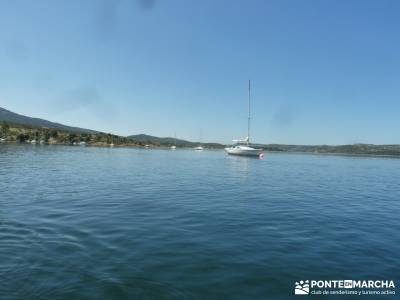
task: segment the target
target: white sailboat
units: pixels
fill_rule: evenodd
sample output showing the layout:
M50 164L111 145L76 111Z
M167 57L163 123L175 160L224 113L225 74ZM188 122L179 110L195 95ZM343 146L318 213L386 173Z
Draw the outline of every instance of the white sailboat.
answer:
M176 150L177 146L176 148L176 133L174 133L174 145L173 145L169 148L172 150Z
M232 141L236 144L230 147L226 147L225 150L229 155L252 156L260 156L264 150L251 147L250 144L250 90L250 81L249 79L248 88L248 133L246 138L238 140L234 140Z
M193 150L198 151L203 151L204 149L202 145L201 146L202 140L202 133L200 130L200 139L199 139L200 141L198 146L193 148L195 149Z

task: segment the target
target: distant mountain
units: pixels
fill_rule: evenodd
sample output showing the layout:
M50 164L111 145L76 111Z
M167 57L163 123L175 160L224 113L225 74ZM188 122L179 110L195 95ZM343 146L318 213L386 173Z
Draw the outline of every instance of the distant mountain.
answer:
M62 124L58 123L51 122L43 119L29 117L12 112L0 107L0 122L7 122L13 124L24 126L33 127L56 129L70 132L81 133L97 133L97 131L76 127L67 126Z
M256 145L263 148L268 151L295 152L299 152L321 154L341 154L374 155L381 155L400 156L400 145L385 145L363 144L341 145L334 146L328 145L290 145L270 144L265 145Z
M178 147L194 147L199 145L199 142L193 142L185 140L172 138L173 137L159 137L143 134L137 134L139 135L134 135L128 136L126 137L136 143L160 146L168 146L175 145ZM208 148L221 148L225 147L221 144L215 143L202 143L200 144Z
M166 145L170 144L173 145L175 142L177 146L192 144L194 145L194 143L184 140L179 139L175 139L171 137L159 137L143 134L140 134L136 135L132 135L127 137L128 139L147 144L160 145Z

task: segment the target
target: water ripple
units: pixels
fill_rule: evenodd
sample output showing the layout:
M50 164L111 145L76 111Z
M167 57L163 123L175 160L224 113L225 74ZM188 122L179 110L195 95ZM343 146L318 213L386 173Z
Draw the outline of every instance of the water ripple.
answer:
M3 144L0 148L0 299L266 299L291 299L294 281L305 278L399 279L400 227L399 217L400 211L400 160L390 159L267 153L264 160L229 157L219 151L204 151L195 155L192 151L143 150L51 146L11 145Z

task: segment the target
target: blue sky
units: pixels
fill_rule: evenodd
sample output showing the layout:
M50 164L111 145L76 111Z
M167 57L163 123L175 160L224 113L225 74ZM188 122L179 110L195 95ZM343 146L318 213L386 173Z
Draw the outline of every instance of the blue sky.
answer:
M0 106L15 112L72 125L125 135L144 133L160 136L174 136L197 141L202 131L203 140L227 143L246 134L247 100L247 80L252 79L253 104L252 141L262 143L313 144L382 143L400 143L400 34L399 1L346 1L312 0L294 1L240 0L234 1L210 0L194 1L180 0L156 1L103 0L93 1L22 1L0 0Z

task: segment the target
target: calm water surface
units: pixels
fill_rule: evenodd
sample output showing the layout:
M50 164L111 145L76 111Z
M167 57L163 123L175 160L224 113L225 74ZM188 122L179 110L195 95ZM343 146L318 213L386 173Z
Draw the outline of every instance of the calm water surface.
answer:
M294 281L304 279L393 279L400 285L400 159L267 153L264 160L230 157L219 151L111 149L100 148L2 144L0 148L0 299L298 299L294 295Z

